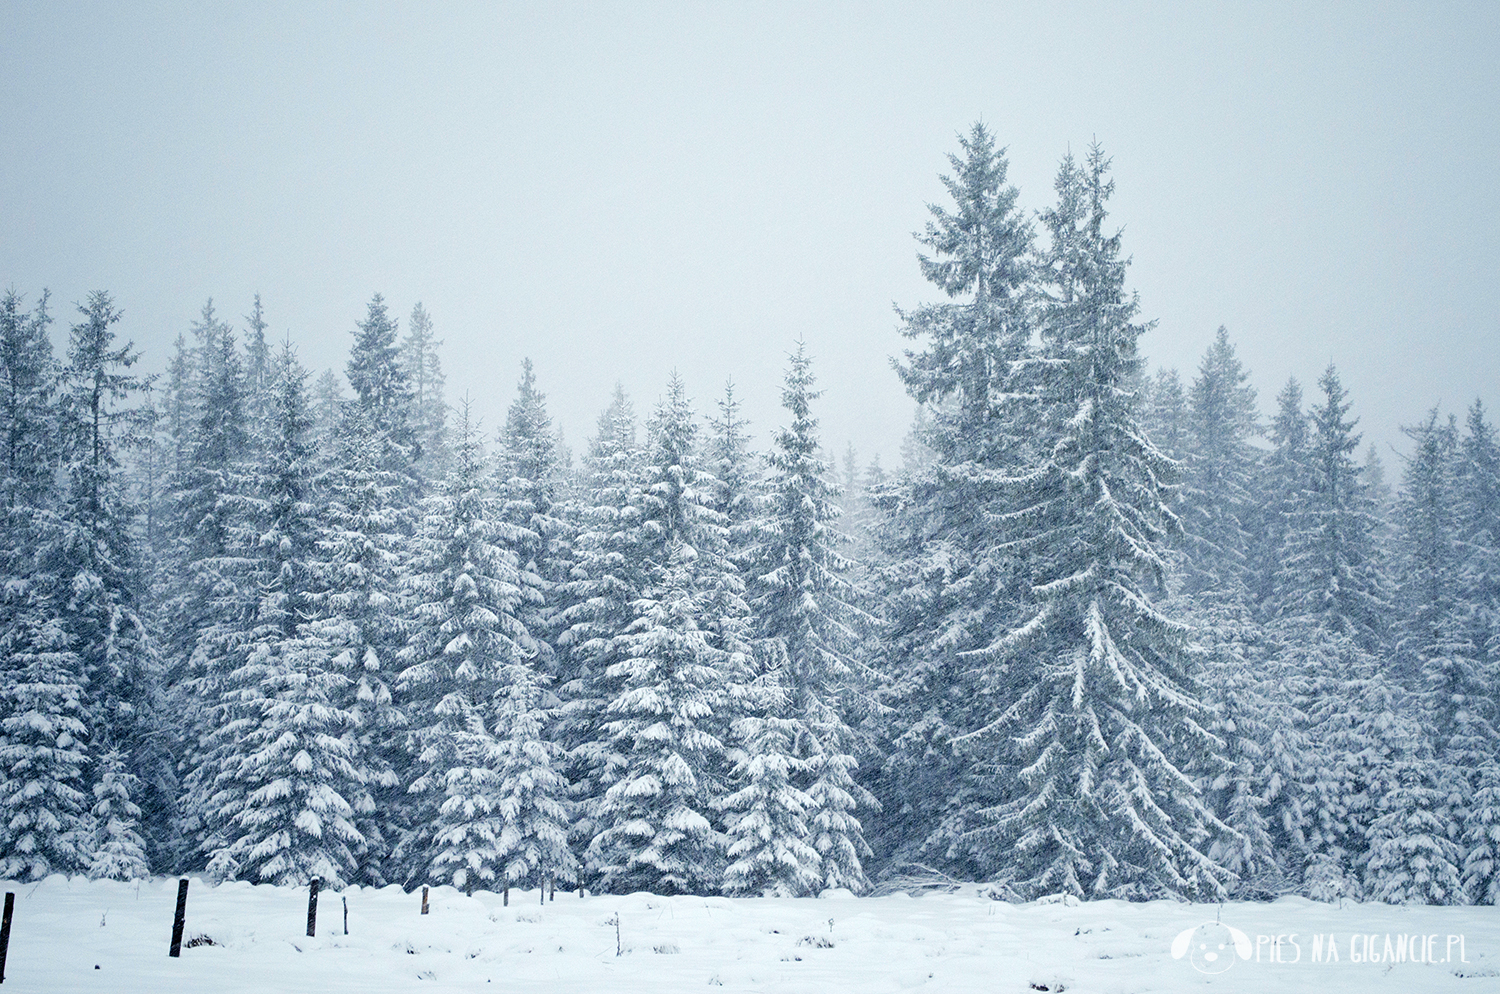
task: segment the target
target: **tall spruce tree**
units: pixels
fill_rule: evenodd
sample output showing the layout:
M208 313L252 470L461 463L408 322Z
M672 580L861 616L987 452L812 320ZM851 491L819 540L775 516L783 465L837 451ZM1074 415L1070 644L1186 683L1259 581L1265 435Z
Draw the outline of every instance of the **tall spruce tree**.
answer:
M1467 803L1480 787L1484 768L1496 758L1497 737L1488 700L1494 688L1468 640L1459 604L1462 555L1457 526L1457 427L1451 419L1444 425L1434 408L1423 423L1405 430L1416 446L1408 462L1398 502L1401 556L1396 653L1398 671L1414 694L1414 709L1400 754L1395 756L1372 826L1372 847L1366 881L1374 895L1393 902L1452 903L1465 895L1460 880L1464 855L1456 842L1468 820Z
M539 580L522 572L515 549L523 537L521 528L501 521L476 423L467 404L461 407L455 441L455 464L440 491L424 500L415 546L416 560L406 582L412 607L400 685L413 728L409 739L416 759L410 789L420 800L409 837L403 844L406 878L411 881L439 880L463 887L496 880L499 857L492 831L498 809L496 771L489 766L493 709L513 668L538 654L534 640L517 616L523 603L540 599Z
M1476 400L1467 413L1457 484L1458 498L1457 533L1462 553L1459 586L1460 609L1468 643L1474 647L1478 672L1491 688L1489 693L1466 699L1460 709L1476 720L1500 721L1494 711L1500 680L1500 450L1493 425L1486 419L1482 404ZM1500 904L1500 757L1490 754L1473 773L1475 789L1465 805L1464 836L1465 886L1475 903Z
M1367 652L1380 645L1386 630L1389 590L1373 539L1377 525L1373 501L1353 459L1361 437L1353 431L1355 421L1344 420L1351 406L1336 370L1330 365L1318 382L1325 399L1312 409L1312 428L1306 453L1306 475L1289 508L1288 532L1277 577L1278 610L1284 615L1317 617L1331 631L1349 636Z
M60 380L48 335L47 294L28 315L18 294L9 290L0 301L0 441L5 445L0 473L0 523L4 526L0 551L0 811L0 876L21 880L40 879L53 872L76 873L89 867L93 852L93 826L86 803L88 761L84 674L75 641L60 621L69 595L59 568L63 533L55 510L59 499L56 476L61 456L59 415L52 402Z
M312 482L316 471L307 375L287 342L273 359L266 388L265 415L255 430L261 459L251 475L248 492L253 538L245 548L246 568L240 575L242 588L255 591L252 612L222 642L225 652L194 686L202 728L186 783L184 828L191 833L213 872L222 877L245 875L254 879L276 853L269 850L245 863L245 856L266 840L258 833L269 825L272 833L285 828L248 811L264 802L264 796L253 798L267 784L267 770L244 761L243 743L263 735L263 722L284 713L271 711L266 695L300 689L280 683L289 664L282 655L296 644L304 622L312 616L313 569L319 525ZM298 881L295 862L282 879Z
M519 608L521 621L537 641L537 666L552 676L558 675L554 646L561 629L558 587L567 582L572 560L572 534L560 500L560 463L545 396L538 388L531 360L523 360L522 377L500 433L496 465L496 482L500 519L517 529L515 550L524 573L536 578L542 596L527 599Z
M579 845L586 846L595 833L594 810L603 791L602 778L612 761L608 745L598 734L610 695L606 673L621 658L614 638L633 620L632 604L644 593L646 579L638 525L642 511L641 451L637 443L633 406L618 383L610 404L602 411L583 463L585 477L581 491L566 512L575 534L574 553L576 560L568 581L558 591L560 602L558 649L561 655L560 689L564 704L560 725L562 739L570 754L570 776L579 804L574 829Z
M997 781L989 790L1000 800L978 810L954 842L1007 891L1027 897L1053 892L1131 897L1165 895L1221 896L1231 875L1207 854L1224 827L1206 807L1188 767L1223 747L1203 726L1207 716L1189 671L1185 627L1165 617L1153 603L1146 585L1161 585L1164 543L1177 525L1164 493L1172 466L1139 431L1131 385L1137 365L1137 300L1126 292L1119 234L1105 232L1108 161L1096 144L1081 168L1068 156L1057 175L1058 205L1042 215L1052 239L1045 261L1042 312L1042 461L1007 485L1015 517L1027 524L1015 542L1028 556L1031 580L1027 617L967 657L988 664L979 691L993 716L986 725L957 739L958 747Z
M1267 632L1272 648L1295 673L1296 707L1305 719L1306 744L1300 783L1302 824L1296 830L1305 847L1301 853L1304 892L1318 899L1357 895L1362 892L1361 871L1369 863L1374 821L1397 765L1413 762L1422 755L1421 737L1412 731L1412 701L1380 662L1390 595L1374 541L1377 524L1370 495L1353 457L1360 440L1347 416L1351 404L1332 365L1318 381L1324 399L1304 422L1291 384L1282 394L1280 411L1273 426L1272 485L1279 487L1268 531L1281 537L1264 606L1274 615ZM1363 876L1373 887L1384 856Z
M1269 433L1272 449L1263 463L1260 483L1262 495L1260 511L1253 517L1251 556L1253 592L1258 620L1266 621L1277 617L1284 597L1277 581L1295 507L1307 482L1310 437L1309 420L1303 408L1303 394L1300 382L1291 377L1277 396L1277 411L1270 424Z
M130 524L135 510L129 500L120 460L124 453L147 443L150 412L137 405L151 383L128 371L140 357L129 343L116 347L113 327L122 317L108 294L97 290L79 308L81 320L72 327L61 393L63 460L66 493L61 503L61 544L56 575L67 595L58 618L72 648L78 654L84 683L90 758L95 759L117 749L124 753L126 770L140 778L141 795L133 799L152 819L141 827L153 863L172 845L170 824L177 792L175 771L165 745L160 658L144 617L143 584Z
M762 858L778 868L777 889L796 894L809 876L818 886L863 890L869 885L863 862L871 853L854 810L873 807L874 796L852 779L858 738L847 722L871 715L868 669L862 658L862 631L871 621L857 605L858 593L846 577L853 565L836 551L841 538L832 528L841 511L834 503L837 487L829 480L830 468L819 459L817 423L810 410L818 395L805 346L800 343L791 358L781 397L791 422L776 432L774 449L768 456L767 505L754 530L755 542L747 558L750 600L756 619L756 635L766 644L785 709L769 717L790 719L791 783L806 796L787 808L805 820L806 839L766 837L762 827L760 847L739 856L741 861ZM773 723L751 729L761 773L778 778L786 775L788 764L777 762L767 750L777 737L787 734ZM779 851L805 841L819 856L816 867L787 867ZM798 820L786 816L770 823L793 829ZM745 876L763 883L770 869ZM767 786L766 797L778 796Z
M211 787L219 768L216 759L237 746L224 740L224 702L243 690L235 685L235 675L245 664L264 584L270 579L259 540L262 520L250 454L251 436L260 427L247 422L241 365L232 334L222 327L207 355L194 419L196 430L174 497L175 518L179 531L174 555L167 559L176 575L168 601L173 629L169 643L190 654L171 668L179 706L191 730L181 751L184 764L194 771L188 778L182 827L201 847L206 820L217 816L202 791Z
M638 514L630 526L631 544L639 557L641 588L629 605L630 617L610 638L615 661L606 669L601 778L593 810L598 829L588 847L588 867L606 889L653 889L699 894L719 887L724 865L723 841L712 820L724 791L726 738L733 721L748 658L724 642L723 610L737 580L724 553L723 522L713 510L714 480L699 464L696 421L680 379L674 374L648 425L648 449L640 471Z
M1209 799L1234 831L1220 838L1210 854L1236 875L1235 894L1269 896L1291 890L1296 871L1281 858L1278 820L1284 821L1291 798L1281 784L1296 758L1287 748L1289 705L1284 682L1267 661L1266 645L1252 614L1251 528L1257 505L1253 494L1259 482L1258 454L1249 441L1260 433L1253 389L1224 327L1219 328L1184 399L1179 387L1174 400L1179 431L1171 453L1180 460L1184 482L1174 507L1184 517L1184 537L1173 560L1171 612L1195 628L1194 641L1202 649L1200 677L1205 701L1216 707L1211 729L1224 740L1227 768L1204 770ZM1157 404L1159 412L1167 391L1158 375Z
M1247 556L1249 537L1245 523L1252 507L1256 455L1249 441L1259 434L1256 394L1223 326L1219 328L1190 389L1184 501L1185 530L1189 538L1186 584L1187 592L1202 599L1206 595L1240 604L1245 603L1249 572Z
M415 496L414 464L421 456L421 449L413 421L411 381L397 341L398 323L389 314L382 296L376 292L367 306L367 317L357 325L345 372L360 413L359 426L368 436L366 441L376 449L375 462L380 470L406 479L407 499Z
M889 756L875 783L886 809L879 825L880 848L893 860L943 859L953 839L951 816L967 807L976 787L970 766L952 754L951 739L982 726L988 718L976 706L976 665L961 653L987 645L1015 620L1022 578L995 495L997 483L1031 460L1026 421L1030 373L1032 229L1006 179L1008 163L986 128L978 123L960 141L962 155L949 156L954 174L942 177L953 206L928 205L932 218L918 240L932 255L918 254L921 272L950 299L903 313L903 334L922 343L922 350L910 350L896 366L908 392L920 405L902 479L877 499L887 519L880 541L890 563L881 571L895 719L883 751Z

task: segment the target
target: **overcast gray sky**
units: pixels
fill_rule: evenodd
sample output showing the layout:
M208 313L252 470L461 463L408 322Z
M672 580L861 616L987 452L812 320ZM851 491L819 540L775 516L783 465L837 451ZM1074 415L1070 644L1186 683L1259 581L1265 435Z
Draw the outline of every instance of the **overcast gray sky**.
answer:
M675 366L704 412L732 373L759 432L775 427L785 355L800 335L816 356L826 445L894 458L912 411L887 360L904 346L891 307L934 299L916 270L914 240L960 132L981 118L1010 150L1011 177L1030 211L1049 205L1057 159L1097 138L1114 160L1115 204L1145 317L1160 322L1142 343L1153 365L1177 366L1189 380L1217 325L1226 324L1268 407L1289 374L1309 388L1331 358L1340 366L1369 439L1387 443L1432 405L1500 404L1500 4L750 3L664 4L44 4L0 0L0 283L28 296L52 288L62 339L74 300L107 288L127 314L121 327L158 370L207 297L237 320L259 290L276 335L290 334L309 367L342 369L352 329L377 290L403 319L421 299L444 341L450 400L470 391L493 428L512 396L521 356L532 355L554 415L578 451L618 378L646 414Z

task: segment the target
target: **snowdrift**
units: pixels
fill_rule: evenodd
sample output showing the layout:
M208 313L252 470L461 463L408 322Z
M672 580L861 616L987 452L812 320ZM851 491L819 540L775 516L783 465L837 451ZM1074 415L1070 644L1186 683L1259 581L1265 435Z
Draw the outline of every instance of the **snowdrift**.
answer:
M1271 904L1205 905L1054 900L1015 905L987 900L974 888L951 894L854 899L844 891L804 900L558 894L544 903L536 891L512 891L508 907L499 894L432 890L429 915L420 915L421 893L354 887L320 893L316 936L306 936L307 889L191 880L181 958L168 958L177 885L175 877L132 884L53 877L39 883L2 885L16 896L4 990L38 992L269 992L498 991L648 993L713 990L832 994L919 990L978 992L1311 991L1488 991L1500 988L1500 918L1495 909L1316 903L1291 897Z

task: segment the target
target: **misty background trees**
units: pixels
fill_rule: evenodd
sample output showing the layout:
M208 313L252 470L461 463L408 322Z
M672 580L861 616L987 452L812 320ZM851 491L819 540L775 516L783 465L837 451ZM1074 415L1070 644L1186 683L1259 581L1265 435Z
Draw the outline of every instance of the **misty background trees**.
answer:
M524 364L504 425L482 426L444 388L439 321L418 303L403 324L377 293L355 325L343 374L304 370L291 343L272 344L258 295L238 328L207 302L154 379L115 331L121 311L102 291L79 305L58 358L51 299L0 298L0 492L0 876L31 880L55 872L122 878L199 869L221 879L485 887L561 882L617 891L803 895L915 878L985 880L997 897L1357 897L1395 902L1494 903L1500 890L1500 444L1484 405L1423 417L1392 483L1362 449L1354 405L1332 363L1312 386L1285 383L1266 422L1227 328L1215 331L1193 376L1147 369L1122 235L1109 221L1110 162L1100 147L1061 161L1050 207L1024 211L995 138L979 124L960 139L917 260L936 298L899 312L910 346L895 367L919 411L896 469L834 455L818 429L815 359L801 343L788 352L781 422L756 454L732 384L702 407L674 373L643 422L618 388L576 464L556 433L536 371Z

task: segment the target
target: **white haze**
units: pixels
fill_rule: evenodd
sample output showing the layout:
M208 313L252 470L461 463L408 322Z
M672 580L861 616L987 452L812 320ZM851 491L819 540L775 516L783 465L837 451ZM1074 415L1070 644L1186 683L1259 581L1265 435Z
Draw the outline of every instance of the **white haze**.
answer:
M1500 171L1500 8L1492 4L1324 5L675 4L497 5L72 5L0 2L0 118L7 149L0 173L0 280L29 297L51 287L61 330L89 289L108 288L127 314L122 328L158 370L207 297L236 320L260 291L275 334L291 334L308 366L342 369L353 325L376 290L402 318L421 299L444 340L450 399L471 392L492 428L504 414L523 355L533 356L553 413L577 450L617 378L646 411L676 366L704 412L732 374L761 433L779 422L778 389L786 353L800 335L818 359L825 443L893 459L911 412L887 359L903 346L891 306L932 299L916 270L913 241L959 133L981 118L1010 150L1011 178L1029 209L1046 207L1058 157L1097 138L1114 158L1114 220L1123 226L1144 316L1160 321L1143 343L1153 365L1177 366L1188 380L1218 324L1226 324L1267 405L1289 374L1310 385L1331 358L1340 366L1368 439L1391 443L1434 402L1458 410L1500 383Z

